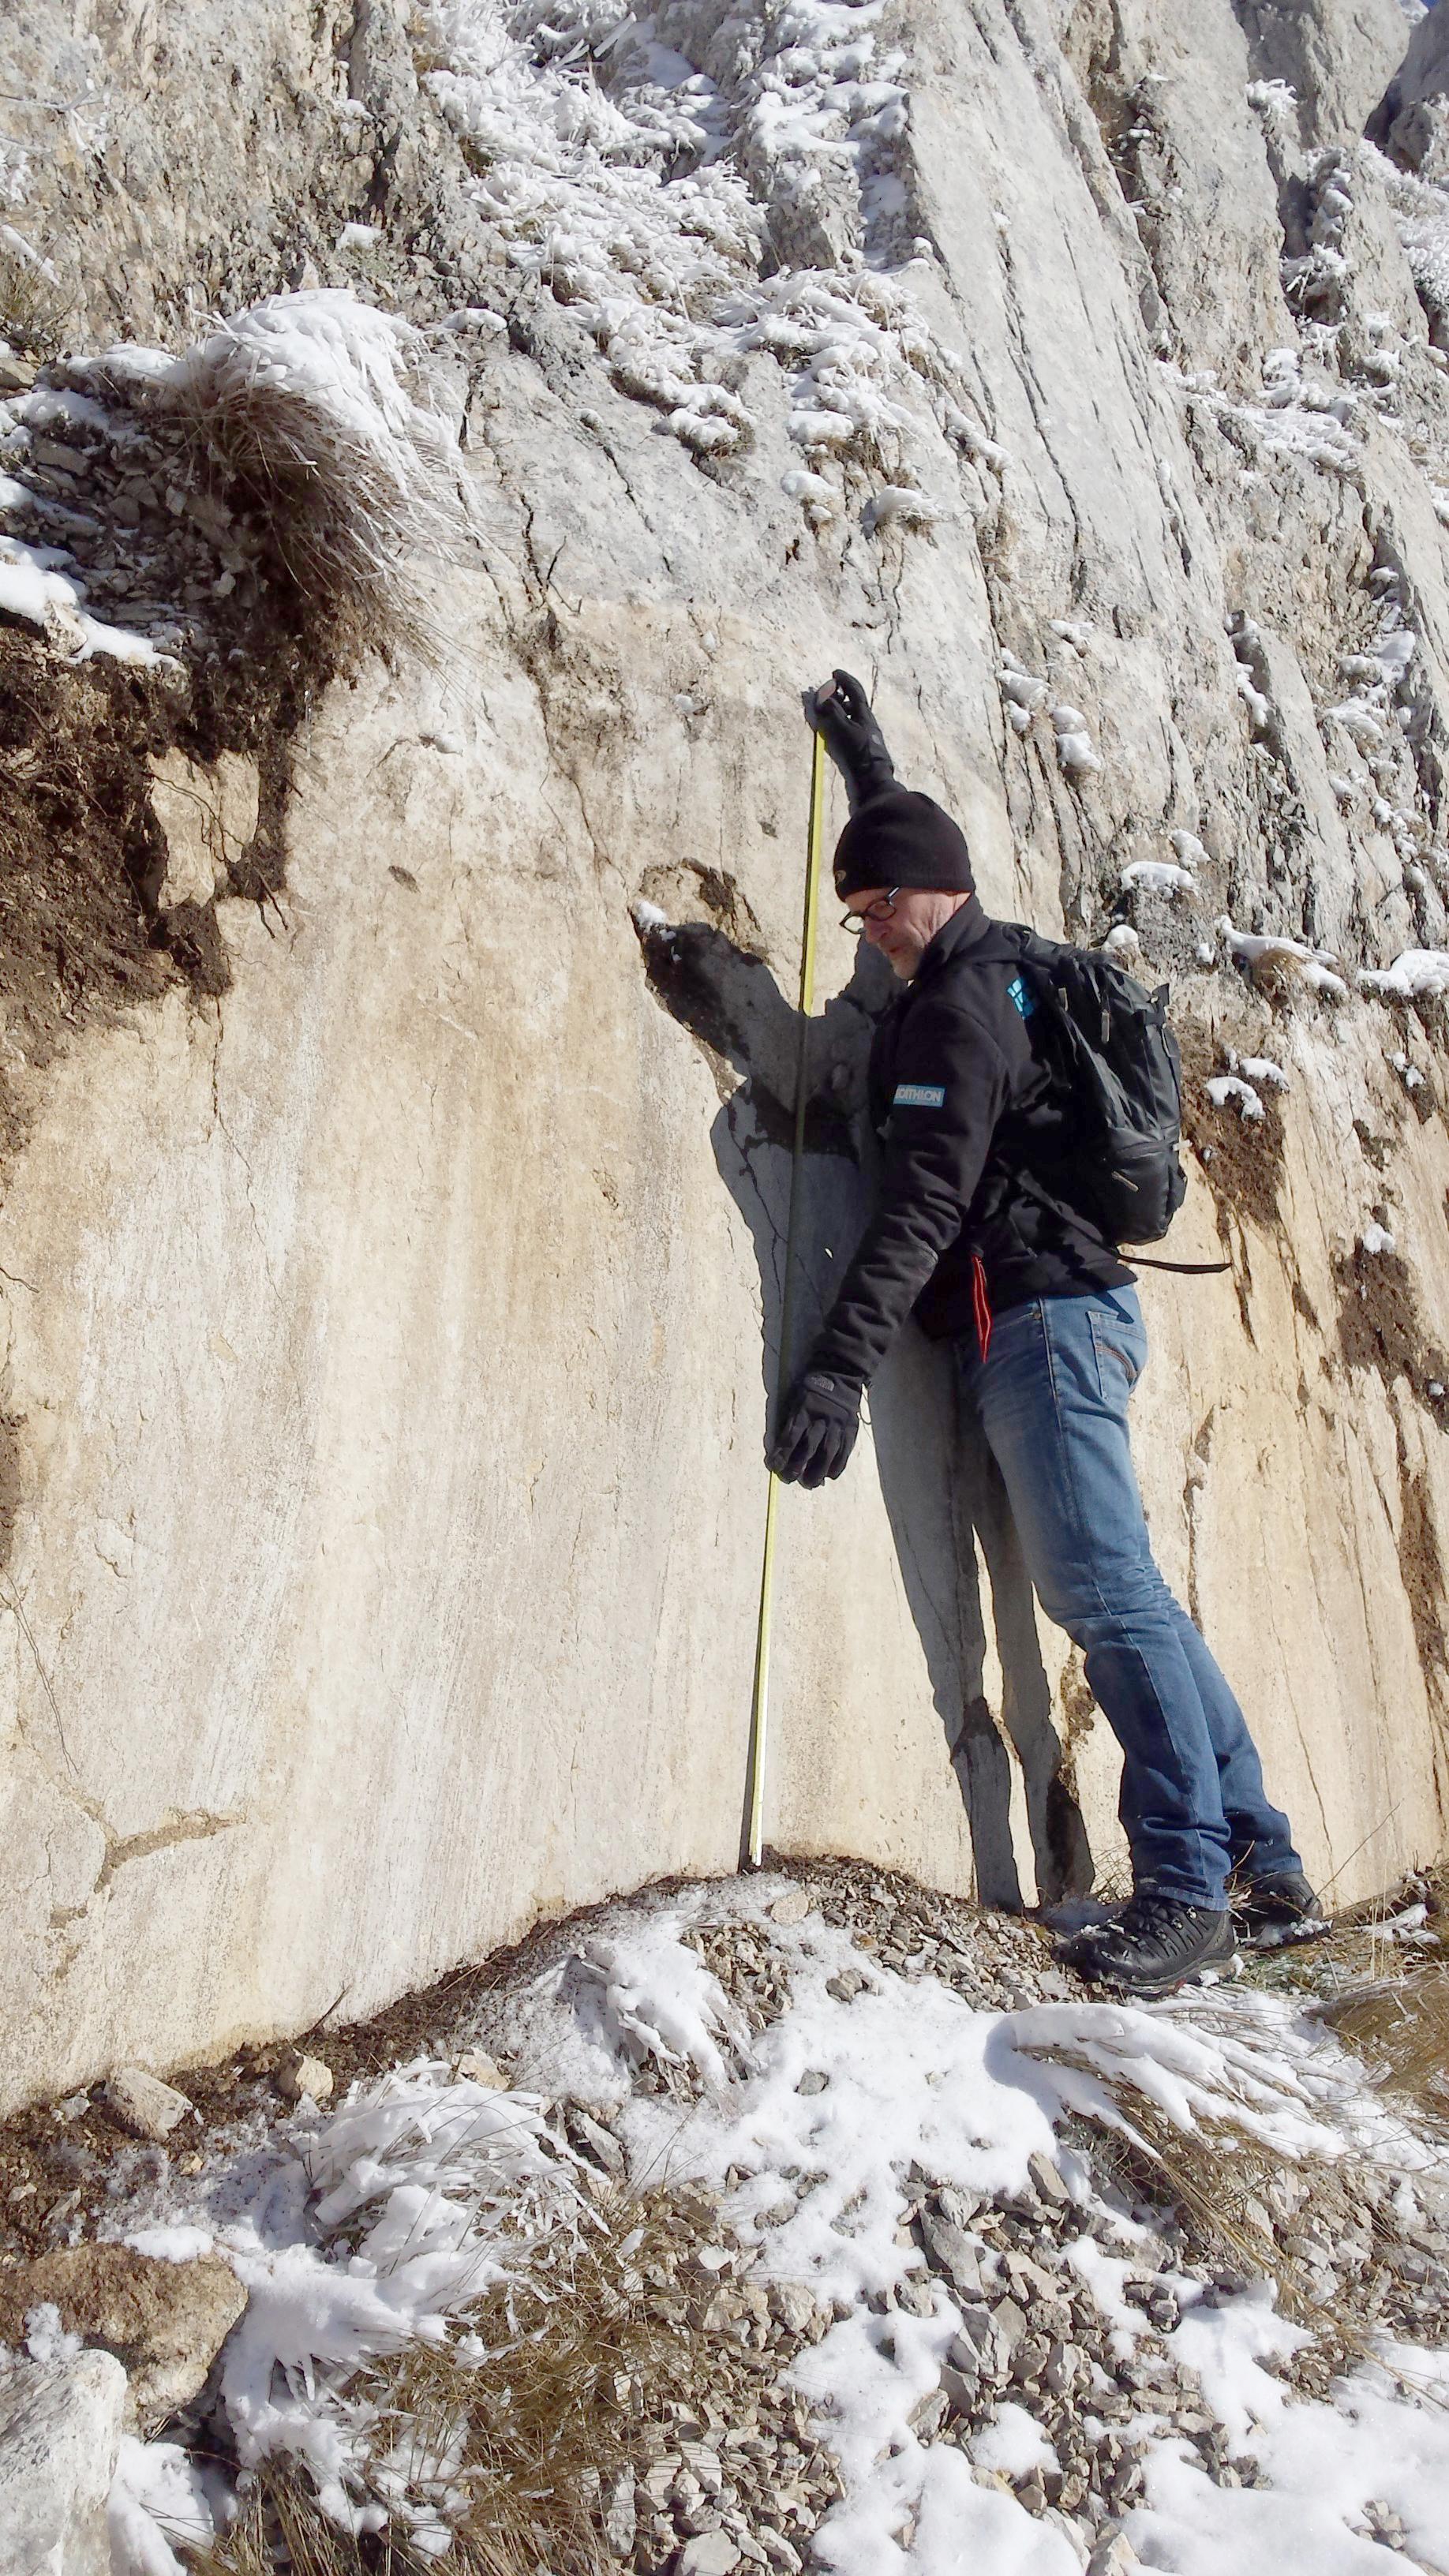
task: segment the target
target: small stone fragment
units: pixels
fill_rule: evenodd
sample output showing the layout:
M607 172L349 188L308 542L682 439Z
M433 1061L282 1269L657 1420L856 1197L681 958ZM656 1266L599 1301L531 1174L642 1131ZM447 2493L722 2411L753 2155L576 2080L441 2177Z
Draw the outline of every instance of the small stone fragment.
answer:
M713 2530L687 2540L678 2560L678 2576L731 2576L741 2561L741 2553L735 2540L723 2530Z
M953 2337L948 2349L950 2359L957 2366L969 2372L979 2372L982 2358L994 2347L995 2335L991 2311L983 2304L966 2304L962 2311L961 2331Z
M810 2332L819 2320L819 2312L814 2294L806 2282L780 2280L769 2283L767 2293L771 2316L791 2333L803 2335Z
M651 2506L657 2509L664 2505L674 2479L682 2465L680 2453L666 2450L658 2460L652 2463L640 2485Z
M784 1928L792 1928L804 1922L813 1911L813 1899L803 1887L795 1887L779 1898L769 1909L772 1921Z
M279 2090L290 2100L299 2101L305 2096L319 2105L331 2098L335 2080L331 2069L321 2059L302 2051L294 2051L279 2070L276 2079Z
M795 2089L798 2094L804 2096L817 2095L827 2089L829 2078L820 2070L807 2070L801 2077Z
M1028 2320L1022 2309L1013 2299L1006 2297L997 2301L990 2312L997 2333L1011 2355L1016 2353L1028 2334Z
M945 2273L964 2298L980 2300L982 2285L978 2256L962 2230L947 2220L927 2211L920 2219L921 2230L934 2269Z
M1041 2518L1045 2525L1056 2530L1071 2550L1079 2565L1085 2567L1088 2555L1088 2544L1080 2526L1069 2514L1056 2507L1049 2506Z
M928 2442L934 2440L950 2411L950 2399L945 2389L939 2386L920 2399L908 2414L908 2422L921 2441Z
M164 2142L184 2118L194 2115L194 2105L182 2092L139 2068L118 2069L103 2088L103 2101L114 2118L133 2135L159 2143Z
M259 808L259 774L255 763L237 754L223 753L208 767L173 749L152 763L151 806L168 846L166 871L158 899L163 910L188 901L205 904L227 880L227 862L239 859L256 832Z
M686 2439L680 2446L684 2465L697 2482L704 2496L713 2500L719 2496L723 2482L723 2474L718 2456L706 2443Z
M1042 2152L1034 2151L1028 2159L1028 2176L1039 2198L1048 2205L1058 2207L1069 2204L1070 2194L1058 2167Z
M566 2127L571 2140L581 2152L591 2157L612 2176L622 2176L625 2170L625 2156L622 2147L610 2131L576 2106L571 2106L566 2116Z
M1099 2544L1092 2554L1088 2564L1088 2576L1130 2576L1143 2565L1140 2557L1123 2533L1119 2532Z
M975 2422L981 2408L980 2379L974 2371L968 2374L948 2363L942 2367L939 2386L951 2412L969 2422Z
M1058 2285L1051 2275L1027 2256L1013 2249L1005 2256L1005 2266L1012 2289L1018 2298L1033 2308L1038 2301L1057 2301Z
M503 2091L509 2089L509 2079L491 2055L481 2050L468 2050L456 2059L455 2071L459 2078L477 2083L490 2089Z
M601 2516L603 2535L611 2555L620 2560L628 2559L634 2547L637 2522L632 2472L625 2470L614 2480Z

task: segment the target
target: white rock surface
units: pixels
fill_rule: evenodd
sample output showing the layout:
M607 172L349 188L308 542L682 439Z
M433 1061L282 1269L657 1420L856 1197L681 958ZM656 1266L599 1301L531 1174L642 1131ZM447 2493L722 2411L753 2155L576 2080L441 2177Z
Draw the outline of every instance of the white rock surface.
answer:
M87 2350L68 2362L42 2362L0 2357L0 2576L109 2576L110 2560L106 2507L121 2437L126 2375L120 2363L108 2353Z
M536 124L565 74L511 39L508 188L475 185L459 145L468 99L420 83L400 0L377 0L342 61L299 0L264 0L242 23L187 9L109 65L106 190L53 227L75 334L166 336L182 283L332 282L342 218L380 219L368 289L438 323L487 308L509 328L452 329L479 543L435 582L441 673L376 661L323 693L284 745L286 883L275 904L219 903L231 988L99 1020L15 1080L29 1130L0 1211L14 1525L0 1608L0 1834L13 1894L0 2101L77 2084L129 2053L165 2064L372 2007L559 1909L670 1871L729 1867L739 1847L784 1207L808 757L797 692L839 661L872 684L901 770L960 814L992 909L1126 949L1149 982L1171 975L1195 1098L1229 1052L1282 1064L1293 1085L1261 1123L1204 1110L1174 1258L1231 1259L1226 1281L1143 1280L1156 1357L1138 1396L1141 1471L1158 1550L1240 1689L1313 1874L1343 1900L1444 1843L1446 1188L1444 997L1397 991L1395 962L1449 949L1441 752L1449 731L1449 452L1438 353L1434 102L1414 172L1362 141L1409 34L1396 0L1308 0L1297 10L934 0L876 36L911 114L847 141L753 6L730 41L688 0L659 22L723 105L718 238L687 231L691 150L669 146L639 242L664 265L652 297L626 259L603 280L633 318L611 339L594 273L539 254L550 227L616 184L575 138L551 168ZM909 1335L880 1376L849 1478L782 1503L768 1833L785 1850L851 1849L1006 1900L1114 1859L1114 1755L1060 1639L1037 1628L993 1475L954 1450L948 1363ZM864 1208L859 1059L878 988L826 916L801 1330L830 1294ZM57 97L95 61L55 0L4 33L7 90ZM1117 894L1187 834L1198 888ZM1359 1273L1353 1251L1381 1205L1397 1250ZM864 515L884 488L924 494L929 514ZM625 46L599 77L644 117ZM769 123L784 80L806 121L793 142ZM35 155L30 222L49 222L50 163Z
M158 899L162 911L183 902L208 903L227 882L227 862L240 860L257 829L259 782L254 762L224 751L211 766L194 762L178 751L170 751L153 768L151 803L168 845L165 873Z

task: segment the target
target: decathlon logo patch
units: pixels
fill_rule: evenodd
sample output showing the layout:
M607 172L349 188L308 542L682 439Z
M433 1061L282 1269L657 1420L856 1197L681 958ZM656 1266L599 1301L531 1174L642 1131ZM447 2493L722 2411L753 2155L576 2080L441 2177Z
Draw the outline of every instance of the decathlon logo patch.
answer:
M945 1085L906 1083L898 1086L893 1097L893 1107L907 1107L940 1109L945 1106Z
M1021 976L1017 974L1007 987L1008 997L1022 1018L1028 1018L1036 1011L1037 1003Z

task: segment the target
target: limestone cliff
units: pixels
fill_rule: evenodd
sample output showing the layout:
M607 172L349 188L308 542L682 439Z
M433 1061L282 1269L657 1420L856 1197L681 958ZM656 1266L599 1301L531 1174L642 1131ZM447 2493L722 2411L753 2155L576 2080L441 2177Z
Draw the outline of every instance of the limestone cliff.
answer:
M0 852L4 859L3 1847L9 1887L4 2101L137 2057L159 2066L380 2001L560 1907L666 1872L729 1867L739 1842L793 1074L807 756L797 691L838 661L872 685L902 770L962 816L992 908L1119 949L1171 981L1188 1063L1192 1194L1170 1249L1232 1262L1224 1281L1151 1280L1139 1451L1157 1545L1243 1695L1314 1872L1345 1898L1444 1843L1449 896L1449 51L1392 0L721 1L367 0L37 0L5 34L0 176ZM911 1340L881 1374L857 1467L825 1496L785 1498L769 1833L782 1848L859 1851L1006 1901L1112 1864L1113 1752L1060 1640L1037 1630L994 1482L956 1448L943 1358ZM166 361L260 299L340 290L382 312L459 457L468 517L396 625L316 597L303 472L270 483L169 397ZM811 1062L809 1275L820 1300L865 1204L858 1070L878 989L831 926Z

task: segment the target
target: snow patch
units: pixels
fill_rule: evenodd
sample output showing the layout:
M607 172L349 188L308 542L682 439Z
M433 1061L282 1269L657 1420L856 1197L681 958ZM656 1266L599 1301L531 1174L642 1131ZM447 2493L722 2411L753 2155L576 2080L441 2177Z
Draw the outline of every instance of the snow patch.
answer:
M1123 870L1120 881L1123 891L1167 892L1171 893L1192 892L1196 886L1196 879L1188 867L1150 860L1140 860L1129 863Z
M1218 1108L1234 1105L1243 1119L1250 1121L1261 1121L1265 1114L1261 1095L1249 1082L1233 1073L1209 1078L1204 1086L1209 1100Z
M1449 991L1449 950L1406 950L1386 970L1361 970L1356 978L1360 989L1385 999L1409 1002L1440 997Z
M0 610L39 627L67 661L84 662L99 654L127 663L174 667L174 658L161 652L151 639L93 617L84 606L84 593L79 583L53 568L55 550L30 548L12 537L0 536Z

